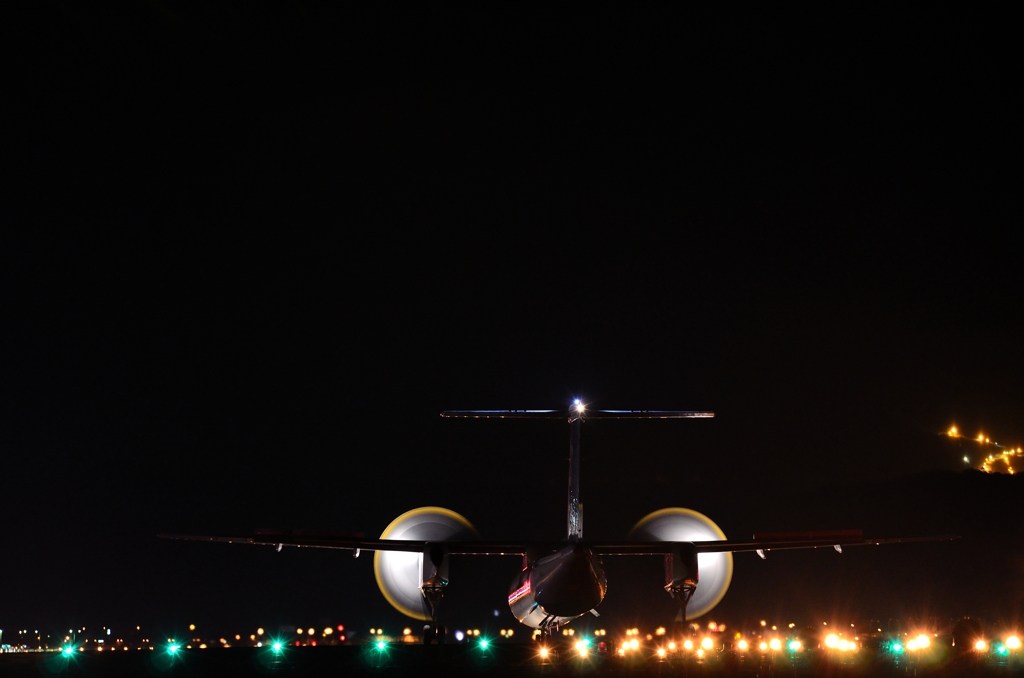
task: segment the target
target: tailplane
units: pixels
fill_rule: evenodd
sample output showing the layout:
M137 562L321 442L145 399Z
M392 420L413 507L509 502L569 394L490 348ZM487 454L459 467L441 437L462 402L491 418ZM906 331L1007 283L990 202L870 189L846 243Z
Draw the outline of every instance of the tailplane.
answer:
M578 398L573 401L568 413L568 422L570 426L569 471L567 510L567 541L576 542L582 539L583 518L582 514L583 506L580 496L580 427L585 418L618 419L647 419L712 418L715 413L707 411L653 410L587 410L582 400ZM555 419L564 416L556 410L448 410L441 412L441 416L447 418L526 418Z

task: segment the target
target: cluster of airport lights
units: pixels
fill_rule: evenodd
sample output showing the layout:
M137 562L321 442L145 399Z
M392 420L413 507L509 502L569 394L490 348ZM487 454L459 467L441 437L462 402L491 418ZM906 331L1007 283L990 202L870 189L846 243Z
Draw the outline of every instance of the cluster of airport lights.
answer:
M720 639L726 630L726 625L709 622L707 626L707 633L699 637L665 641L666 631L665 627L659 627L653 634L646 634L646 642L654 642L653 653L660 660L682 653L702 659L712 652L723 652L727 644ZM777 653L785 649L793 653L803 651L803 644L798 638L785 639L777 636L766 638L762 635L761 640L747 639L740 633L736 633L732 640L731 649L742 654L757 651L764 653ZM615 653L623 657L646 650L637 628L626 630L625 636ZM701 628L696 624L690 624L689 631L699 634ZM767 630L767 621L761 621L760 625ZM772 625L771 632L777 632L777 627ZM795 624L790 623L789 628L794 628Z
M671 655L686 654L701 659L712 652L722 652L728 649L741 654L758 653L773 655L787 650L792 656L807 649L799 637L782 638L779 628L761 620L762 633L748 638L737 632L730 641L722 641L725 625L709 622L702 636L699 624L690 624L688 631L694 636L679 640L668 639L664 626L642 636L637 628L628 629L614 652L621 657L639 654L665 659ZM277 655L290 646L317 645L315 636L344 642L344 625L318 630L314 628L296 628L290 640L269 637L262 627L247 637L251 647L265 647ZM920 657L936 646L937 633L908 634L887 642L880 647L895 657L908 653ZM96 638L77 643L75 637L86 632L82 629L68 631L59 650L67 657L91 649L100 652L130 649L121 638L114 638L108 643ZM575 628L562 629L562 635L572 642L573 652L584 659L593 651L607 652L608 648L603 639L608 633L603 629L594 630L589 637L582 633L577 641ZM974 639L970 649L978 653L990 653L1007 658L1021 649L1020 637L1014 632L1006 634L1002 640ZM196 638L183 642L169 636L165 643L155 643L144 637L138 650L164 649L168 655L176 655L183 649L207 649L207 644ZM824 637L821 649L839 653L857 653L862 646L859 636L845 637L842 631L834 631ZM457 642L472 642L482 650L488 650L492 641L477 628L454 633ZM379 650L385 650L393 639L385 634L383 628L370 628L371 643ZM538 654L542 661L551 661L555 651L542 642ZM419 642L408 627L402 631L401 640L403 644ZM515 629L501 629L499 633L506 640L512 640ZM231 647L232 641L221 637L215 646ZM233 640L245 644L242 634L236 634ZM104 627L104 635L111 636L111 630ZM787 630L791 633L796 624L790 623ZM195 631L195 625L190 625L188 630ZM532 640L539 640L536 631Z
M1020 447L1005 446L992 440L980 432L976 438L969 438L961 434L954 425L945 433L951 438L969 440L982 445L990 445L1001 450L1001 452L987 455L981 462L979 469L987 473L998 472L997 464L1001 463L1005 465L1006 473L1014 475L1013 459L1024 456L1024 448ZM969 456L964 456L963 461L967 464L972 464Z
M702 660L710 654L723 652L728 647L741 654L757 652L775 654L787 649L791 654L803 651L803 644L798 638L767 637L763 635L757 639L748 639L738 632L730 643L721 640L726 629L726 625L709 622L705 633L701 636L699 624L690 624L689 631L698 635L680 640L669 638L665 627L660 627L652 633L642 635L637 628L627 629L615 652L620 658L654 656L660 661L675 656L686 656ZM603 642L598 638L606 632L596 632L594 639L584 638L571 645L576 655L587 659L596 641L599 652L608 650ZM552 661L554 651L545 645L539 649L538 654L542 661ZM767 623L762 620L761 624L767 634ZM777 626L771 626L773 633L778 631ZM790 624L789 629L795 628L795 624Z
M346 638L343 624L335 627L327 627L319 632L313 627L295 629L294 634L297 638L291 642L278 638L270 638L262 627L247 636L236 634L231 638L223 637L209 643L199 638L193 638L183 641L168 636L163 647L169 654L174 655L184 649L197 649L204 650L211 646L229 648L238 643L248 647L269 647L278 653L287 645L300 646L304 645L317 646L317 636L337 642L345 642ZM77 630L69 630L58 650L67 657L90 649L100 652L121 650L126 651L132 648L121 638L112 639L107 643L102 637L77 641L77 635L85 633L85 627ZM155 650L161 643L155 643L149 638L140 638L135 650ZM189 624L189 631L194 632L196 628L195 624ZM111 635L111 630L104 627L107 636ZM141 631L141 627L135 626L135 632Z
M707 634L698 638L687 638L679 642L671 639L664 643L665 628L658 628L654 634L645 634L646 642L654 642L653 655L660 660L681 653L700 659L713 652L723 652L727 644L715 639L725 630L724 624L716 627L711 623ZM795 637L786 639L776 635L749 640L737 632L731 644L732 650L741 654L758 652L773 655L787 650L792 656L806 649L802 641ZM843 653L857 653L862 647L859 636L847 640L841 631L826 635L823 643L825 650ZM894 655L926 651L932 644L932 638L922 633L903 643L896 641L889 644L888 651ZM597 644L598 651L608 651L602 638L608 633L601 629L592 633L592 638L583 636L572 644L573 653L587 659ZM973 649L978 652L993 650L996 654L1005 656L1020 649L1020 637L1013 633L1003 641L991 645L985 640L976 640ZM616 652L621 658L646 649L638 629L628 629ZM477 629L460 632L463 637L455 636L460 641L472 639L473 643L483 651L490 650L492 642ZM369 634L375 638L371 645L380 651L384 651L391 645L383 634L383 629L375 628ZM543 663L555 659L555 650L543 643L536 653ZM275 641L269 646L275 654L282 652L287 645L281 641ZM405 643L414 642L411 629L405 628L402 635ZM173 655L181 646L168 639L167 652ZM514 634L512 629L503 629L502 637L509 638ZM773 626L772 631L777 633L777 627ZM790 631L796 625L789 624ZM574 633L562 634L571 637Z
M983 638L975 638L968 649L981 653L992 651L1001 656L1006 656L1013 652L1018 651L1021 647L1020 637L1015 634L1010 634L1002 641L991 643ZM905 652L923 652L929 650L932 644L931 639L927 634L920 634L904 643L895 640L889 646L889 651L894 654L901 654ZM938 634L932 634L933 638Z

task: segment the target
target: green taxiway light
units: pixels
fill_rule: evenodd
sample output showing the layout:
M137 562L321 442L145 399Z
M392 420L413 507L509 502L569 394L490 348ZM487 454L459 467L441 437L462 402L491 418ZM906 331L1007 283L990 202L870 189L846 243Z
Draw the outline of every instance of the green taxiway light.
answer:
M274 653L279 654L283 648L283 644L279 641L274 641L271 647Z
M891 647L891 651L896 654L902 653L903 649L903 646L899 643L893 643Z
M74 648L72 647L64 647L62 650L62 654L66 656L72 656L74 652Z
M179 649L180 646L176 644L173 644L167 647L167 653L172 655L176 654Z
M1006 646L1002 644L999 644L996 648L996 652L1000 655L1004 656L1008 654L1008 650Z
M375 645L377 650L384 650L386 647L386 642L382 640L379 640Z
M483 649L487 649L489 645L489 641L485 638L482 638L478 643L480 648Z

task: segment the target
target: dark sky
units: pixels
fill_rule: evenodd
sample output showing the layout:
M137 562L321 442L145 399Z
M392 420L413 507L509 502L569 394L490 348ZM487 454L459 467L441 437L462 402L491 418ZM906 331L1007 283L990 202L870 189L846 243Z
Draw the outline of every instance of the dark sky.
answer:
M424 504L456 509L492 538L559 537L564 526L566 427L557 423L446 421L440 409L562 407L577 394L602 407L714 409L714 421L592 423L584 429L583 489L589 537L618 539L645 513L685 505L711 515L731 537L759 530L857 527L859 518L893 533L945 525L878 521L837 505L837 497L912 496L888 485L922 473L962 471L961 450L938 435L950 425L1021 445L1022 424L1020 135L1012 22L994 10L918 11L852 7L808 14L751 6L704 14L601 3L540 9L498 3L329 10L319 3L208 3L196 10L151 1L114 9L48 1L5 22L12 53L3 163L15 177L6 191L0 375L0 511L5 529L0 626L183 624L404 623L376 591L369 557L161 541L158 532L237 534L272 526L381 532L399 513ZM825 561L820 553L780 555L761 570L741 556L723 614L762 609L820 612L792 590L794 580L852 592L838 607L854 615L866 572L949 587L948 559L968 560L944 545ZM493 607L511 625L504 598L515 562L459 563L468 592L450 602L466 618ZM614 593L644 588L612 564L609 626L635 612ZM1006 581L1023 580L1018 547ZM986 615L1018 615L1018 601ZM917 610L909 593L894 612Z

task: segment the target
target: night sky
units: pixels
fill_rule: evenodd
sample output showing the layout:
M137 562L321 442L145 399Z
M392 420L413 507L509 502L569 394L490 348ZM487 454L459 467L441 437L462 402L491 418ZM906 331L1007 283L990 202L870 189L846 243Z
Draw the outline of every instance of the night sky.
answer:
M680 505L706 513L732 538L774 529L864 528L888 535L961 533L960 542L810 552L737 555L732 590L711 617L935 614L1018 619L1024 606L1023 491L1016 478L966 473L962 456L977 449L942 437L951 424L1014 446L1023 444L1021 202L1018 36L998 10L849 8L803 13L753 5L702 13L604 3L538 8L496 3L330 9L318 3L205 3L200 10L156 2L110 7L41 1L3 23L12 45L5 99L4 261L0 293L1 629L85 625L224 628L285 624L407 625L376 590L370 558L338 552L169 542L157 533L245 534L262 527L355 530L375 537L400 513L422 505L442 505L468 517L486 539L553 539L564 531L568 427L559 422L441 420L439 411L454 408L562 408L576 395L601 408L713 409L714 420L587 423L582 433L585 536L618 540L650 510ZM602 624L662 623L673 615L657 562L612 562ZM513 625L504 597L519 561L498 558L453 561L449 614Z

